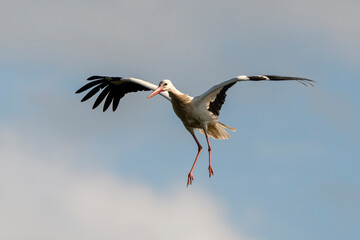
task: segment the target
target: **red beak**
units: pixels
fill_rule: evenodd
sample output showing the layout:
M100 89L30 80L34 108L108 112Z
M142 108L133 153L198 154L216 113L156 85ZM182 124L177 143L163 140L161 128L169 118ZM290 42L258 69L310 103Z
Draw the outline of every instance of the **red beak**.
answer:
M147 97L148 99L158 94L163 91L163 87L161 86L158 87Z

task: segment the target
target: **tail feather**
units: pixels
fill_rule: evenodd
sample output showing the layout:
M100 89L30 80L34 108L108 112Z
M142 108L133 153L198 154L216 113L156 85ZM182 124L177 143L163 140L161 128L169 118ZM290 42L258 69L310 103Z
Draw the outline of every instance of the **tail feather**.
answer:
M221 125L221 126L226 128L227 129L231 130L233 132L237 131L236 130L236 129L226 125L219 122L217 123Z
M226 129L230 130L234 132L236 131L236 129L228 126L219 122L217 122L213 125L209 125L208 128L207 132L208 136L213 138L216 139L228 139L230 138L230 134L226 131ZM204 130L202 129L197 129L200 133L204 134Z

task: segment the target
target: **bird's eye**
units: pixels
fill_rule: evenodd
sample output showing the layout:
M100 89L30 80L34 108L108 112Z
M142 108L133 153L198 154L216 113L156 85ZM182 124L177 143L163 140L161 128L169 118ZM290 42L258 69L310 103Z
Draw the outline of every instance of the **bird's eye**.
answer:
M164 86L167 86L167 83L165 83Z

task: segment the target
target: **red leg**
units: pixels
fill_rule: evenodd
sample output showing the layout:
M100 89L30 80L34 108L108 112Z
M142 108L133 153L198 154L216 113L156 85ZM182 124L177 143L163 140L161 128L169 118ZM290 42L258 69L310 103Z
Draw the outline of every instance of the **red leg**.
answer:
M214 174L211 164L211 152L212 148L211 150L211 145L210 145L208 137L206 133L205 134L208 146L209 158L209 168L208 166L209 173L209 177L211 177L211 175L215 175Z
M198 146L198 152L194 162L190 171L188 175L187 184L187 186L191 185L193 180L193 171L199 156L202 150L202 147L196 137L194 133L192 132L190 132L196 142Z

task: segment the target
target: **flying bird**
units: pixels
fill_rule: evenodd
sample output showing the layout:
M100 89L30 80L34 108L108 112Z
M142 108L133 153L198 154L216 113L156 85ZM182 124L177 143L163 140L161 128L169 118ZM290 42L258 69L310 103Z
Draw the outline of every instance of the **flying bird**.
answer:
M148 82L137 78L98 76L91 76L86 80L91 81L79 89L76 93L80 93L91 89L82 99L82 103L101 91L93 105L93 109L99 106L101 102L104 102L103 111L107 110L112 103L112 111L116 111L120 101L126 94L141 91L154 91L146 98L150 98L158 94L171 102L175 114L179 117L187 131L192 135L198 147L198 151L193 164L187 178L187 186L191 185L193 181L193 171L202 149L202 147L195 135L194 129L205 135L208 147L209 161L209 165L208 169L210 178L214 173L211 163L211 153L212 149L209 141L209 137L216 139L229 139L230 135L226 130L235 131L237 130L219 122L218 119L223 103L224 105L227 90L239 81L280 81L293 80L301 83L306 86L310 85L313 86L314 81L306 78L271 75L262 75L250 76L242 75L230 79L214 86L204 93L196 97L192 97L177 90L170 80L164 79L157 85Z

